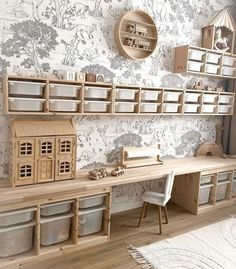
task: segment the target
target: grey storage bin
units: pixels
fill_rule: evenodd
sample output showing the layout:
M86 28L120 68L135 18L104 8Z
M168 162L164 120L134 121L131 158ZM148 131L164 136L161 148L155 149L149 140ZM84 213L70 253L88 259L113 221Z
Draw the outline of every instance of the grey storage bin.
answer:
M200 184L206 184L211 183L212 177L214 175L203 175L205 176L201 176L200 180Z
M53 215L65 213L71 211L71 205L73 202L73 200L68 200L70 201L65 201L54 203L43 205L41 205L41 210L40 212L41 216L51 216Z
M76 97L78 96L78 92L81 87L79 86L74 85L60 84L50 84L49 87L50 96L63 97Z
M223 173L219 173L217 179L218 177L218 182L227 180L228 179L228 175L232 172L221 172Z
M217 190L216 197L216 201L224 200L226 196L226 194L227 186L229 182L225 182L217 184Z
M71 218L73 215L73 213L67 213L69 214L55 215L57 216L47 217L42 217L40 221L40 228L41 240L40 238L41 245L45 245L45 246L54 244L68 240L70 235L70 228Z
M199 199L199 205L205 204L209 202L209 198L211 187L214 185L212 184L207 184L200 186Z
M36 212L36 208L24 208L26 209L17 210L13 210L5 212L0 213L0 227L4 227L12 225L24 223L29 221L33 219L34 213L35 210Z
M8 98L9 102L9 110L12 111L43 111L44 103L45 103L45 99L27 98L10 97Z
M45 85L45 83L30 82L24 81L9 81L9 94L12 95L27 95L38 96L42 96L43 94L43 89Z
M0 228L0 257L7 257L29 251L32 247L33 241L33 228L35 224L34 222L29 222L31 223L27 223L20 225L15 225L9 226L6 228Z
M81 198L79 200L79 208L84 209L82 208L86 208L102 205L104 201L104 198L105 194L101 194L101 195L92 196Z
M79 236L83 236L95 233L100 232L102 228L103 210L107 208L104 206L97 206L99 207L95 207L87 209L83 209L79 211L79 233L78 231Z
M232 187L232 195L235 196L236 196L236 180L233 180Z

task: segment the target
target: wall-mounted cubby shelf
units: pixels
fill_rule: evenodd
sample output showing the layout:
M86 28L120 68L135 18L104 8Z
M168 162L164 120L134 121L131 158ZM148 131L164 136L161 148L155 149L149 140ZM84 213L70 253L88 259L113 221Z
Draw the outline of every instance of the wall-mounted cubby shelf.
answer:
M168 88L154 87L143 87L128 85L120 85L105 83L80 82L64 80L54 80L42 78L38 78L10 76L3 76L4 105L4 110L6 114L21 115L88 115L94 114L99 115L198 115L233 115L235 93L226 92L200 91L189 89Z
M236 79L236 55L229 53L225 53L218 51L187 45L179 47L175 47L175 52L174 73L185 73L199 75L209 76L213 77L220 78Z

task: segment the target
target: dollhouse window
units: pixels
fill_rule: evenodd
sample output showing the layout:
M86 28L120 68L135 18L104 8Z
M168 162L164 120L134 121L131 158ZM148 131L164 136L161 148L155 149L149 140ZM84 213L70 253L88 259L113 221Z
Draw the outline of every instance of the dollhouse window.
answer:
M71 152L71 141L64 141L60 143L60 153L67 153Z
M41 145L41 154L47 154L52 153L52 143L47 141L48 142L43 142Z
M66 173L70 173L70 167L71 169L70 163L65 161L66 162L61 162L60 165L60 173L62 174Z
M32 155L32 144L27 142L26 143L22 143L20 146L20 154L21 156L28 155Z
M32 167L29 165L25 165L20 167L20 171L19 175L20 173L20 178L27 178L32 177Z

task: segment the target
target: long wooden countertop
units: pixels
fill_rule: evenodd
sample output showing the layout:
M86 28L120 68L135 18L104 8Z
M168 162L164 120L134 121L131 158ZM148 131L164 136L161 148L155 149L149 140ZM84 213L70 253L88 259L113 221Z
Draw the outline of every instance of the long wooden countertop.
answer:
M99 188L111 187L126 184L161 178L162 177L174 170L176 175L188 174L190 173L205 172L213 170L219 171L236 169L236 159L225 159L218 157L193 157L189 158L175 159L164 160L164 165L158 165L127 169L124 175L117 177L110 176L99 180L92 180L88 178L87 171L80 171L76 180L63 181L59 182L34 185L12 188L9 182L0 184L0 211L6 210L8 208L16 208L20 205L38 205L36 204L62 199L74 195Z

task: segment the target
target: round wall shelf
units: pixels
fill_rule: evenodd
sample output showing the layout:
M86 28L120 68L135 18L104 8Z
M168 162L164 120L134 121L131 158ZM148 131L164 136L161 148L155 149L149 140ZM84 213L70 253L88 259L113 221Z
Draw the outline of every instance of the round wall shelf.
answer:
M126 13L120 17L116 24L115 31L115 40L118 48L121 54L125 57L129 59L139 60L143 60L150 56L154 51L156 47L158 38L157 29L155 23L151 17L145 12L140 10L133 10Z

